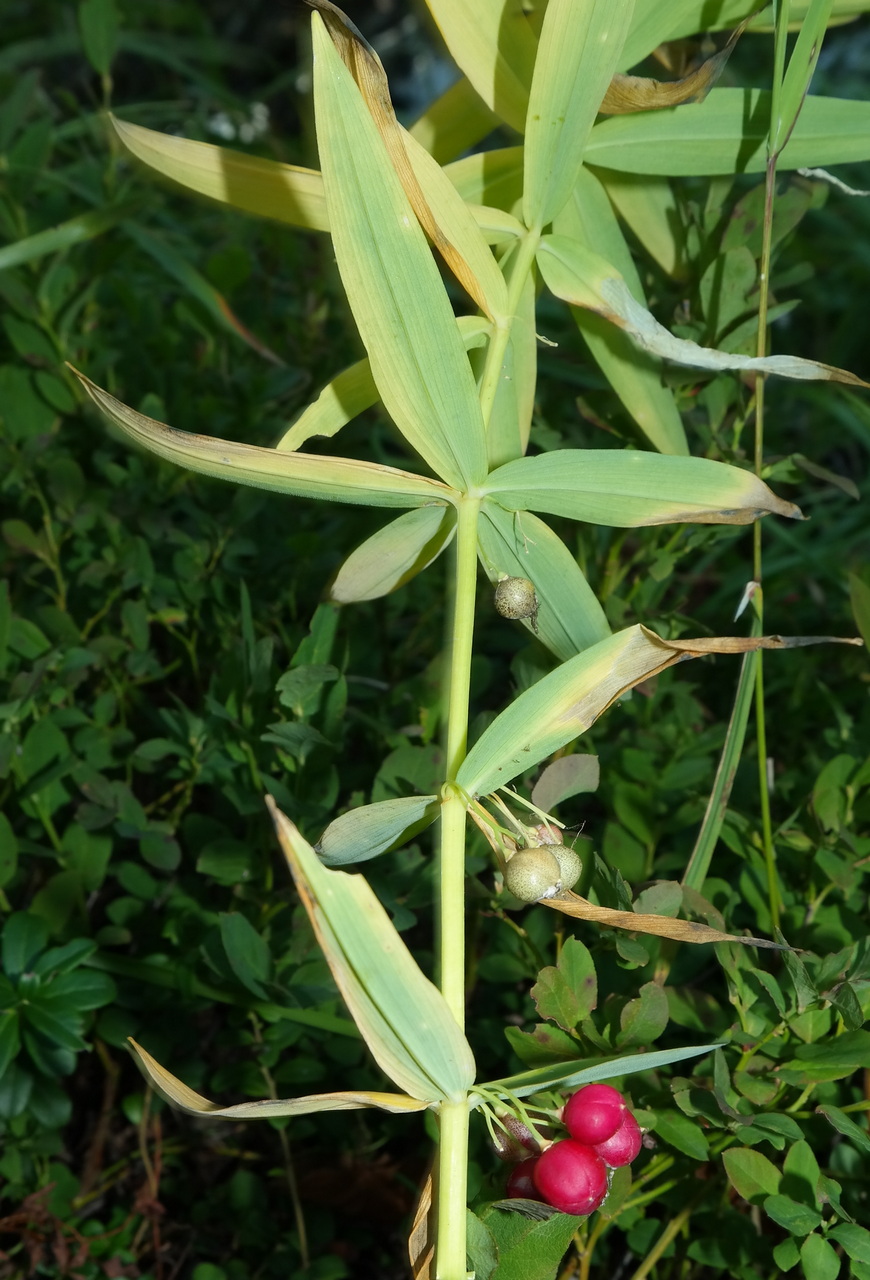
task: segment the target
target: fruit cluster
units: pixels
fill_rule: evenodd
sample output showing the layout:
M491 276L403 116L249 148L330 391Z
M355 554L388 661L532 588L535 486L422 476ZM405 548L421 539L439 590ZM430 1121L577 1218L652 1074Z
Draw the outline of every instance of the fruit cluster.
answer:
M540 1200L565 1213L586 1216L601 1206L609 1191L609 1170L630 1164L639 1153L642 1143L641 1130L620 1092L605 1084L593 1084L583 1087L568 1100L561 1117L571 1137L553 1142L539 1155L524 1160L513 1169L507 1184L507 1197Z

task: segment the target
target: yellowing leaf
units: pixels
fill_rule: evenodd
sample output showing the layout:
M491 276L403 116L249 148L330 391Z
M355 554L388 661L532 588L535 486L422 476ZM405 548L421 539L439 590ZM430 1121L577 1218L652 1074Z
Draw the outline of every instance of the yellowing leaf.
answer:
M541 904L574 918L582 919L612 927L663 937L678 941L699 944L734 942L765 948L784 950L784 945L767 940L753 937L728 934L701 923L675 919L662 915L618 910L597 906L570 891L564 891L552 899L545 899Z
M615 75L600 107L601 114L609 115L661 109L686 103L703 101L720 76L736 44L749 22L748 17L732 34L723 49L704 61L701 65L676 81L666 82L646 77L621 74Z
M585 732L622 694L658 672L686 659L712 653L744 653L759 649L782 649L823 642L862 644L860 640L825 637L732 637L666 641L639 624L608 637L542 678L496 717L473 746L459 770L456 783L469 797L490 794Z
M113 126L124 146L146 165L190 190L254 214L313 230L328 230L328 222L322 176L316 171L249 156L227 148L165 134L111 117Z
M130 1037L130 1047L143 1073L157 1092L175 1108L188 1114L233 1120L262 1119L303 1115L323 1111L352 1110L370 1107L394 1113L405 1113L424 1110L428 1104L423 1101L402 1095L363 1091L339 1092L305 1096L295 1099L265 1099L222 1107L192 1090L163 1067L141 1046Z
M69 366L97 407L133 441L157 455L193 471L238 483L300 496L376 506L413 507L453 501L455 493L440 482L381 465L354 460L284 452L180 431L137 412L94 384L81 373Z

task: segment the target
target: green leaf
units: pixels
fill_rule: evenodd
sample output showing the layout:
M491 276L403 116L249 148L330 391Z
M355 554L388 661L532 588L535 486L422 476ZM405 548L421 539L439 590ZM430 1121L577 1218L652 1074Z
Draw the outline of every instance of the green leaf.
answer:
M326 869L289 820L268 800L283 849L317 937L341 993L368 1046L384 1072L411 1096L429 1102L450 1098L464 1098L474 1079L475 1066L470 1047L439 990L426 978L363 877Z
M308 1114L324 1111L343 1111L371 1107L399 1114L423 1110L429 1104L406 1096L365 1091L337 1092L306 1096L295 1099L265 1099L223 1107L199 1095L171 1074L131 1038L129 1044L143 1073L162 1097L179 1110L197 1116L209 1116L234 1120L247 1119L267 1119Z
M620 1016L620 1031L616 1039L616 1046L622 1049L651 1043L661 1035L668 1025L669 1017L667 998L663 987L654 981L641 986L638 997L629 1001L622 1010Z
M435 560L452 540L456 527L455 511L443 507L428 506L405 513L371 536L352 553L340 568L330 590L330 599L342 604L380 598L405 584Z
M487 1225L474 1213L469 1208L466 1212L466 1244L468 1269L473 1272L476 1280L490 1280L497 1265L499 1251L495 1238Z
M784 1161L781 1192L815 1209L821 1207L818 1192L820 1173L819 1166L812 1149L806 1141L800 1140L790 1146Z
M101 411L130 438L152 452L190 470L239 483L295 495L387 507L415 507L452 500L453 491L438 482L389 467L354 460L297 453L288 453L179 431L135 411L73 370L87 393Z
M341 816L329 824L315 848L323 864L331 868L367 860L405 844L437 818L440 811L440 798L434 795L397 798L356 808Z
M86 56L96 72L102 76L107 76L117 49L119 25L119 17L114 0L82 0L78 8L78 21Z
M829 1236L842 1246L850 1258L866 1264L870 1264L870 1231L859 1225L852 1223L838 1223L828 1232Z
M535 1221L516 1213L509 1213L493 1208L483 1214L483 1221L495 1239L498 1251L498 1264L490 1280L552 1280L578 1226L579 1218L557 1212L543 1221Z
M822 1224L822 1216L820 1212L796 1201L785 1195L778 1194L767 1197L763 1203L765 1213L775 1222L793 1235L804 1236Z
M608 1080L616 1080L641 1071L650 1071L711 1052L721 1045L709 1045L615 1057L592 1063L588 1060L551 1064L488 1083L485 1088L506 1095L513 1093L520 1097L551 1089L577 1088L585 1084Z
M503 576L528 578L533 583L538 602L537 626L524 622L528 629L536 630L542 642L563 662L610 635L610 629L602 607L572 555L563 542L544 522L531 513L517 515L491 500L485 500L481 506L478 535L480 560L493 585Z
M778 93L774 98L779 110L772 114L769 150L771 155L778 155L789 137L801 111L811 82L833 6L833 0L811 0L790 56L785 76Z
M20 1049L20 1041L18 1013L15 1009L0 1010L0 1080L2 1080L10 1064L16 1057Z
M831 1244L821 1236L814 1233L805 1238L800 1250L801 1264L806 1280L836 1280L841 1271L841 1259Z
M654 1127L656 1134L671 1146L694 1160L703 1161L709 1159L709 1143L697 1120L693 1120L677 1112L656 1110Z
M81 1023L79 1017L64 1010L62 1006L59 1010L50 1005L49 1001L36 997L23 1003L21 1007L22 1020L47 1041L53 1049L55 1046L73 1053L84 1051L89 1047L79 1033Z
M763 1198L777 1194L781 1178L780 1171L764 1156L759 1152L746 1147L724 1150L722 1158L728 1178L740 1196L751 1203L760 1203Z
M855 574L851 573L848 576L850 602L853 616L866 645L870 646L870 586Z
M659 111L612 117L594 126L584 155L589 164L633 173L690 176L763 172L767 164L766 149L771 108L770 93L747 89L714 88L704 102ZM806 100L791 137L777 160L779 171L870 160L870 102L810 96Z
M453 59L474 87L480 97L493 112L519 133L524 129L537 47L536 37L519 0L475 0L473 7L464 0L427 0L428 8L437 25Z
M782 1078L789 1083L813 1083L841 1079L864 1067L870 1059L870 1032L863 1030L852 1030L821 1043L802 1045L795 1052L794 1058L781 1066Z
M555 450L509 462L489 476L485 488L508 510L538 510L592 523L618 527L635 527L675 522L747 524L768 511L799 519L801 514L794 505L778 498L752 472L704 458L666 456L648 452L586 449L582 450Z
M265 998L267 994L263 984L269 981L271 970L271 958L268 945L243 914L239 912L226 913L219 917L221 940L231 969L240 982L257 997Z
M440 476L464 486L481 482L486 473L486 444L482 418L471 369L440 274L375 125L350 74L339 57L318 13L311 15L315 53L314 88L317 133L334 248L345 291L370 360L373 377L385 407L403 435Z
M830 1104L817 1107L817 1113L823 1115L836 1130L849 1140L858 1148L870 1153L870 1136L846 1114L838 1108Z
M634 9L634 0L612 0L604 5L588 0L549 0L544 18L532 82L526 122L525 173L523 204L525 226L536 230L551 222L568 200L581 167L587 138L617 66Z
M2 958L2 971L6 976L15 977L29 970L38 955L44 948L48 939L48 929L41 919L26 912L18 911L8 916L3 927L1 958Z
M773 1248L773 1258L780 1270L784 1272L792 1269L800 1261L800 1254L798 1244L792 1237L788 1237Z
M0 812L0 888L9 883L17 870L19 848L17 838L7 817ZM4 665L0 659L0 672Z
M116 226L141 208L141 201L128 201L123 203L80 214L54 227L0 247L0 271L68 249L74 245L93 238Z
M598 789L600 778L599 757L587 754L574 754L560 757L544 768L532 791L532 802L548 813L564 800L578 794L593 792Z
M594 963L588 950L578 939L568 937L561 949L556 967L549 966L542 969L530 993L541 1016L554 1022L566 1031L571 1031L585 1019L597 1005L597 980Z

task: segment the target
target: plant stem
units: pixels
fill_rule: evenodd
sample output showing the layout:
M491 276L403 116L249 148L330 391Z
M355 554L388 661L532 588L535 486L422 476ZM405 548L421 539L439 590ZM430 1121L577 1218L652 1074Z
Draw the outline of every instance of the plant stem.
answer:
M533 266L540 238L540 232L528 232L519 242L506 265L506 275L508 286L508 298L507 315L503 323L497 324L488 346L480 388L480 401L484 423L488 424L502 372L505 354L511 334L512 323L517 311L525 282Z
M452 784L466 753L477 562L479 499L466 497L459 506L456 543L454 590L446 698L445 762L447 783L442 807L440 836L438 946L441 990L460 1028L465 1024L465 850L466 816L464 800ZM443 1103L439 1115L440 1136L436 1196L436 1274L439 1280L466 1280L466 1207L468 1127L468 1099L464 1098Z

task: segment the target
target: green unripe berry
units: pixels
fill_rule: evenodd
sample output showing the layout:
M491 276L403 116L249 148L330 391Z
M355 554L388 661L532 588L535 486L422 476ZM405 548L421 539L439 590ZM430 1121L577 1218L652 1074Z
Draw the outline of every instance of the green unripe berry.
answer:
M579 879L582 871L582 862L577 853L571 848L562 844L547 845L547 849L556 859L560 868L560 877L563 889L572 889Z
M526 903L533 903L545 898L552 898L561 888L560 868L558 861L549 848L529 848L515 853L508 863L505 873L505 885L513 896Z
M535 629L538 609L538 602L533 583L529 579L522 577L504 577L496 585L494 601L496 609L503 617L514 619L529 619Z

